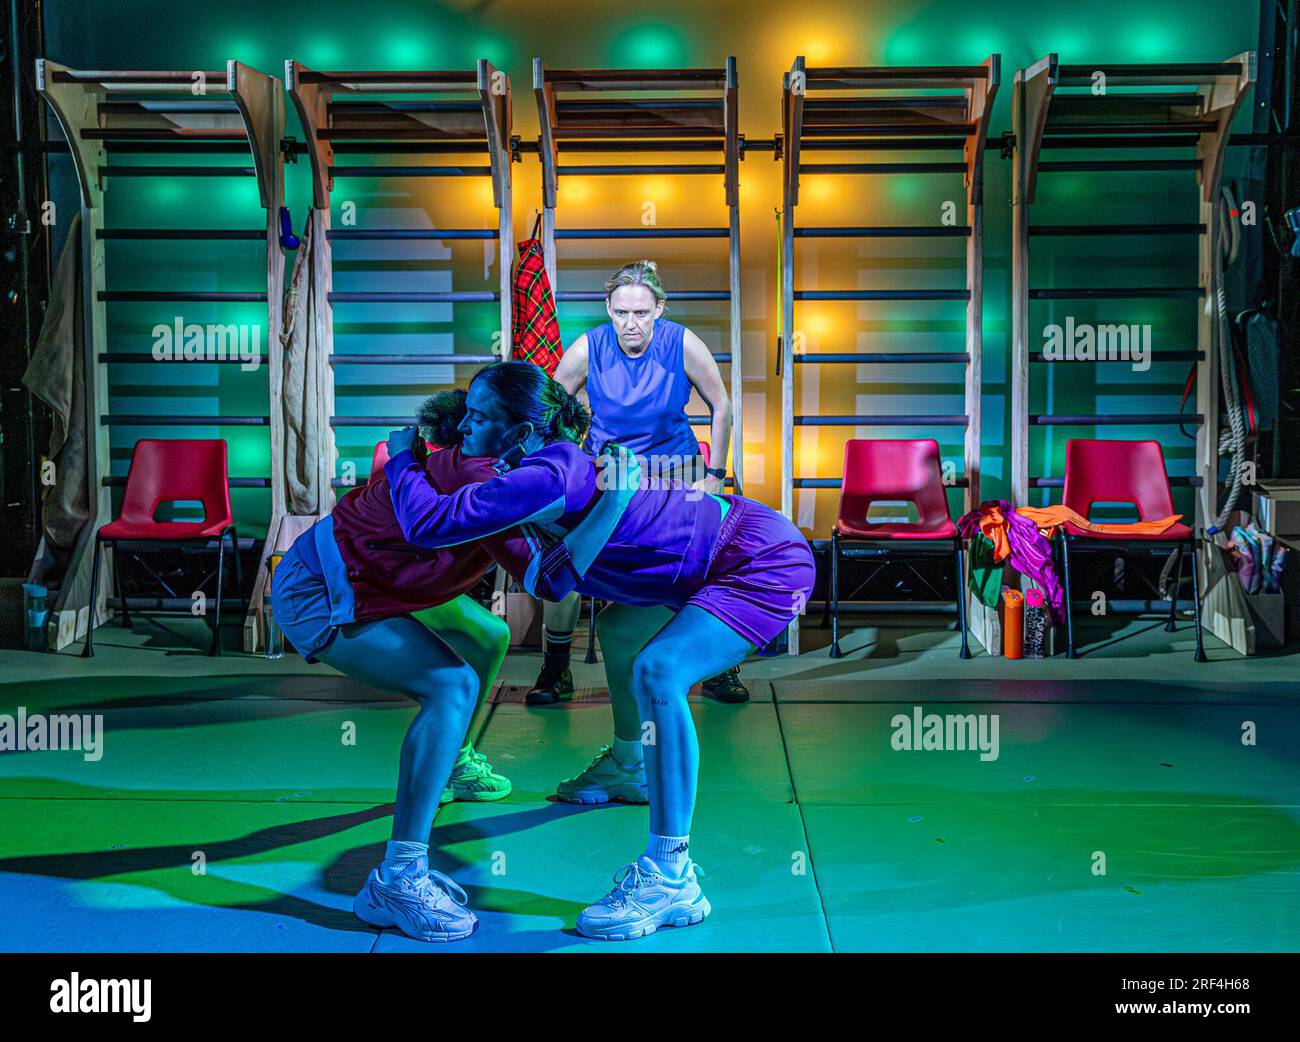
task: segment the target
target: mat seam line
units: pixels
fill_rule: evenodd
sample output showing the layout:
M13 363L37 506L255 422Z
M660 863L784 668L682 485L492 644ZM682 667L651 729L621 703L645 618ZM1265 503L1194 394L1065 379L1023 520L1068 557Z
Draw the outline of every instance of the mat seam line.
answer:
M779 707L770 679L766 682L773 696L772 702L794 805L798 814L803 839L812 873L812 879L817 896L821 916L832 954L837 952L836 946L825 904L825 900L818 876L803 810L798 797L798 792L790 762L789 753Z

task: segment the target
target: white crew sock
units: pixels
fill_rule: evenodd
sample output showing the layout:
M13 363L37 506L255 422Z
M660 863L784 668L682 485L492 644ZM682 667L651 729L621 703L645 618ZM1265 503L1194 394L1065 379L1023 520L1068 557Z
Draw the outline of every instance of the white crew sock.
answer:
M681 879L689 860L689 836L664 836L651 833L645 854L661 868L666 876L675 879Z
M612 748L614 757L619 764L625 767L630 767L634 765L640 765L644 763L644 745L639 739L625 740L615 736Z
M424 857L427 865L428 844L412 841L391 840L387 843L384 860L379 869L381 881L390 882L419 858Z

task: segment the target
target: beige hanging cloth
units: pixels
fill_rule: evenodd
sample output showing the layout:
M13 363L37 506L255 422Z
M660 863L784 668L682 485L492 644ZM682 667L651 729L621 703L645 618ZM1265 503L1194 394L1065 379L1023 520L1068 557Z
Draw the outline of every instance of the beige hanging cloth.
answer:
M320 394L316 354L320 349L316 332L316 310L323 302L315 300L312 257L313 217L309 214L295 258L292 274L287 287L281 343L284 352L282 397L285 433L284 460L286 479L286 502L290 514L315 514L320 512L322 497L318 479L321 444L316 412Z
M82 244L82 216L79 210L72 220L56 268L49 301L37 343L21 382L52 411L52 426L47 456L54 464L54 482L44 488L41 507L42 537L29 578L61 593L50 603L57 609L66 604L80 605L89 596L90 554L84 552L85 563L78 563L77 547L86 547L93 512L88 486L92 431L88 431L84 360Z

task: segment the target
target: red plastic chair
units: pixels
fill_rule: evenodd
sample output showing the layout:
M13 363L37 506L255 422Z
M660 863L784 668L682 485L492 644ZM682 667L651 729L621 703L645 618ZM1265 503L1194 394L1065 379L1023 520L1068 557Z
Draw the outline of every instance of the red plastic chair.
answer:
M1063 504L1087 519L1096 503L1132 504L1143 521L1160 519L1176 513L1161 446L1154 440L1121 440L1072 439L1067 443ZM1068 523L1061 528L1059 537L1066 608L1068 657L1077 657L1071 606L1071 556L1084 552L1168 554L1172 550L1179 553L1178 572L1170 601L1166 630L1172 633L1176 628L1177 592L1182 580L1182 550L1190 551L1196 631L1195 661L1206 661L1202 645L1199 579L1195 532L1181 522L1158 534L1137 532L1120 536L1090 532Z
M238 541L229 498L226 441L219 439L140 440L135 444L119 517L96 531L90 597L93 612L82 657L93 657L93 613L97 598L101 544L108 543L114 552L138 542L154 549L169 545L207 544L217 540L216 601L210 655L220 655L221 602L224 590L226 538L228 534L235 560L237 594L243 615L242 574L238 552ZM198 500L204 508L203 521L155 521L155 515L161 503ZM122 608L122 625L131 627L128 604L122 593L120 568L114 567L115 592ZM177 593L160 579L167 592L175 598Z
M372 458L371 467L367 481L382 473L384 467L390 458L387 449L387 439L380 441L376 444ZM430 453L439 451L440 447L426 441L426 445Z
M831 594L832 643L830 657L839 658L839 557L877 557L887 565L891 559L918 559L939 554L952 554L956 567L957 611L962 640L960 658L970 658L964 588L964 551L960 533L951 518L942 476L938 443L932 439L850 439L846 444L839 513L832 531ZM916 521L873 522L867 515L873 502L913 502L919 514ZM840 549L843 543L849 543L849 550Z

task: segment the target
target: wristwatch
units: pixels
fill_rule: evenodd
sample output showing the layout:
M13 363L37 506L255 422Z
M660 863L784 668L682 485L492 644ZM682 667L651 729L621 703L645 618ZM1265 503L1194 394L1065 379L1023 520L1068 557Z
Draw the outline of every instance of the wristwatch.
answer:
M725 480L727 472L725 468L706 468L707 475Z

